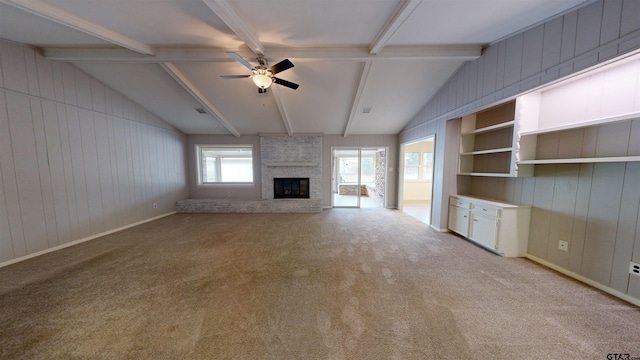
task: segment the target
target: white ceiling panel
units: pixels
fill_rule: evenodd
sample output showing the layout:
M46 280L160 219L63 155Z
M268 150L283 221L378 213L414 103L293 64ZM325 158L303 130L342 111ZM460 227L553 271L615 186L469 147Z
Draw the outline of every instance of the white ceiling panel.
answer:
M236 48L243 44L235 35L225 27L223 22L201 1L181 0L51 0L47 2L52 4L110 29L115 29L124 35L153 46L204 46Z
M267 46L271 45L295 47L337 47L355 45L366 45L370 44L392 14L399 1L395 0L325 0L321 1L307 0L285 0L253 1L243 0L231 2L238 15L248 23L255 32L259 34L259 40Z
M74 64L84 71L103 82L108 83L111 87L157 115L185 133L200 134L213 134L228 135L229 131L212 115L199 113L194 109L203 107L180 87L160 66L152 64L113 63L95 62L75 62Z
M78 46L82 47L93 46L108 46L110 43L92 36L54 22L44 20L36 15L27 12L4 4L0 4L0 38L8 39L17 42L28 44L35 46L52 46L56 47L69 46Z
M42 53L54 61L69 61L188 134L212 134L243 135L264 133L397 134L462 64L479 56L481 47L591 0L351 0L0 0L0 37L42 48ZM263 52L272 64L288 57L296 66L275 76L301 85L297 91L275 84L266 94L259 94L250 78L223 80L219 76L230 74L250 74L250 70L226 55L226 51L236 51L256 66L255 53ZM208 108L209 114L197 114L195 107ZM362 114L362 107L372 107L369 114Z
M388 62L380 61L373 64L351 128L349 134L394 134L400 132L405 123L399 119L410 119L424 106L427 100L432 97L437 89L436 85L441 84L445 81L458 69L462 62L446 61L398 61ZM365 107L370 109L369 114L362 113Z
M424 0L421 4L391 39L390 44L399 45L436 44L487 44L516 32L524 27L533 25L584 2L584 0L495 0L489 1L467 0Z
M343 134L346 126L356 90L359 77L362 70L362 62L306 62L296 63L296 59L290 59L296 64L294 68L282 73L281 78L300 84L300 88L295 91L282 87L280 93L295 132L310 133Z
M260 94L250 78L232 79L221 79L219 75L239 75L248 74L249 70L234 61L228 63L209 63L177 64L178 68L185 74L200 91L207 95L207 99L214 104L224 117L228 119L241 134L250 135L267 132L285 133L286 129L278 111L276 103L270 93Z

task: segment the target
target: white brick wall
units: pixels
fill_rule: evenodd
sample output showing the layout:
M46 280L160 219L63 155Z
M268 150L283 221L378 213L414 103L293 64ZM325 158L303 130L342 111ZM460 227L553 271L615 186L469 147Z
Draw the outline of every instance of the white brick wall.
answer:
M273 179L276 177L308 177L310 180L310 199L322 199L322 136L317 136L261 136L260 141L261 148L262 176L262 199L273 199ZM291 163L299 165L286 166L282 166Z
M319 199L283 199L261 200L223 199L187 199L176 201L176 211L182 213L287 213L322 212L322 201Z

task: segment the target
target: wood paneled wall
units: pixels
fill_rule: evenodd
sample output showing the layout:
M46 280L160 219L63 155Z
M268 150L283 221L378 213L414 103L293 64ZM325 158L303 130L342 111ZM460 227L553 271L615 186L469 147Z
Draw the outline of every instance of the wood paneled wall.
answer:
M0 40L0 262L11 260L175 211L175 201L188 196L186 175L185 136L170 125L118 93L108 88L71 64L48 61L28 46Z
M485 196L533 205L529 251L538 257L629 295L640 299L640 278L628 276L628 258L631 253L635 262L640 261L640 246L638 242L638 217L637 185L639 181L637 164L624 164L545 165L536 168L535 177L514 179L461 177L456 180L455 171L457 148L456 121L449 121L509 99L528 91L640 49L640 0L605 0L595 2L487 47L480 58L462 66L399 135L400 143L405 143L436 134L436 165L434 183L434 224L446 229L446 200L460 188L472 195ZM569 237L570 252L557 252L557 239ZM628 146L636 146L637 138ZM437 140L445 139L447 145Z
M640 299L640 277L629 275L629 261L640 262L640 178L640 164L636 162L615 163L536 165L535 176L531 178L503 179L479 178L471 180L471 193L475 195L502 199L533 206L528 253L621 292ZM540 135L537 152L539 158L560 158L572 156L598 156L618 151L621 155L636 154L640 141L640 119L621 123L602 125L597 127ZM569 241L569 252L558 250L558 240Z

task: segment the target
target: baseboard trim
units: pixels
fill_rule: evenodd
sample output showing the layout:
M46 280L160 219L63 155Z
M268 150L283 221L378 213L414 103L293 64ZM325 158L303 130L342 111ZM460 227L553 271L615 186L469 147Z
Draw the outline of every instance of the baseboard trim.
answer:
M526 258L533 261L550 268L565 275L587 284L630 303L640 307L640 299L638 299L622 292L609 287L571 271L563 268L557 265L537 257L529 254L525 254Z
M140 225L149 222L157 220L164 217L172 215L177 213L174 211L168 213L134 223L87 237L80 239L76 240L47 249L43 250L30 254L17 258L0 263L0 268L6 266L39 256L59 250L76 245L82 243L107 235Z
M438 227L434 225L430 225L430 227L436 231L443 233L446 233L450 231L447 229L443 229Z

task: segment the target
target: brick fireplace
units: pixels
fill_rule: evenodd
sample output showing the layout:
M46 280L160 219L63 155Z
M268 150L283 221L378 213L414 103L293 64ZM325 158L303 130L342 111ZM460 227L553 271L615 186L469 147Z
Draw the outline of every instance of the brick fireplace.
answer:
M322 135L291 136L273 135L261 135L260 140L261 153L262 193L262 199L274 199L274 178L308 178L309 194L309 201L316 199L321 203L322 195Z

